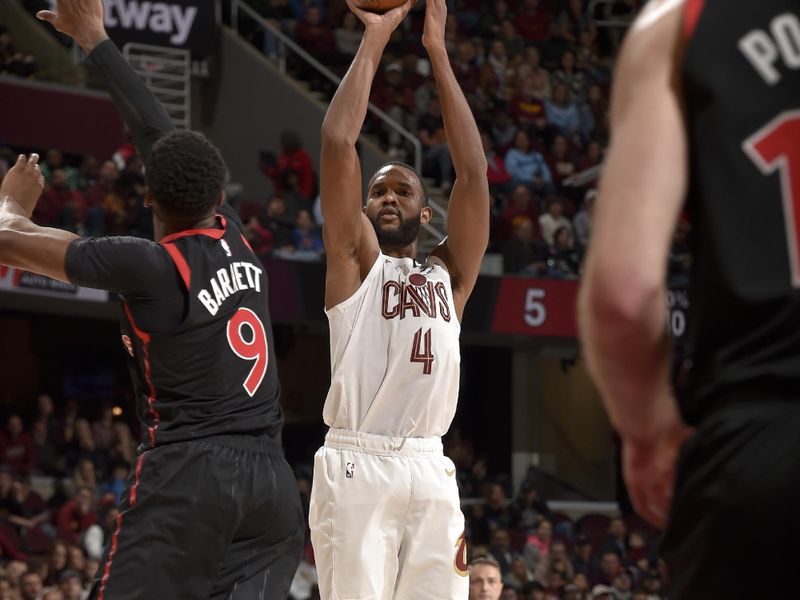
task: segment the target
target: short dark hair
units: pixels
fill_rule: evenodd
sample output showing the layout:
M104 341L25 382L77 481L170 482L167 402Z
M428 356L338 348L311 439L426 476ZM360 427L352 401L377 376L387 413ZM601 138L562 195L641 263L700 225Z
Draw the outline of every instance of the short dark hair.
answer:
M492 557L483 555L476 557L471 561L470 561L468 566L471 567L482 565L492 566L496 568L500 571L502 570L498 561Z
M176 130L165 135L155 143L146 162L146 179L150 193L167 216L182 220L202 217L211 210L222 193L227 169L220 151L201 134L196 132Z
M368 185L368 189L372 187L378 174L384 169L388 167L400 167L412 172L418 180L423 194L422 203L423 207L427 207L429 204L429 191L423 177L416 169L416 168L407 163L400 161L390 161L380 166L370 180Z

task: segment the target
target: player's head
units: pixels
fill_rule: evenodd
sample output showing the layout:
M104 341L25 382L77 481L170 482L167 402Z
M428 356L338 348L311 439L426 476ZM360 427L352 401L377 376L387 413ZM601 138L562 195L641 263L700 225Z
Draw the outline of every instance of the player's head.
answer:
M432 214L428 204L428 191L422 178L412 166L399 162L390 162L379 169L369 182L365 212L372 223L382 249L388 250L405 248L415 243L418 237L420 226L430 221Z
M146 164L146 179L148 186L148 201L161 221L177 229L187 228L210 215L221 202L226 172L226 165L219 150L200 133L176 130L165 135L155 143Z
M486 557L478 557L471 562L469 566L469 600L498 600L502 593L503 586L501 573L499 563L492 558Z

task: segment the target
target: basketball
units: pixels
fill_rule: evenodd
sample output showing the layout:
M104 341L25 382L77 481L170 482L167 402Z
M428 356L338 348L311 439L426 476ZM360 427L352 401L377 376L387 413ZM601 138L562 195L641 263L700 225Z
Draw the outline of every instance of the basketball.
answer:
M403 5L408 0L357 0L356 5L363 10L378 13L383 13Z

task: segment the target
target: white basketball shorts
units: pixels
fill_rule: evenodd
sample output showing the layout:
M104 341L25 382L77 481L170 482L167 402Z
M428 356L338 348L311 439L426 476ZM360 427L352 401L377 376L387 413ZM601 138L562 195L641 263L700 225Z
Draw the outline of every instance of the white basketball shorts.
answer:
M466 600L468 596L468 578L464 529L453 462L444 456L440 438L396 438L331 429L322 448L316 453L309 520L322 600Z

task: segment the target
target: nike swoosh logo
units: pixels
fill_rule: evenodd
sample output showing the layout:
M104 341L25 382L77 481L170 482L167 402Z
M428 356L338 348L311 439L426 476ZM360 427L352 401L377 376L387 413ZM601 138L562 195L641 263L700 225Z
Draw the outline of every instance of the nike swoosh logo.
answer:
M446 469L446 473L449 477L453 477L455 475L456 471L456 469L450 470Z

